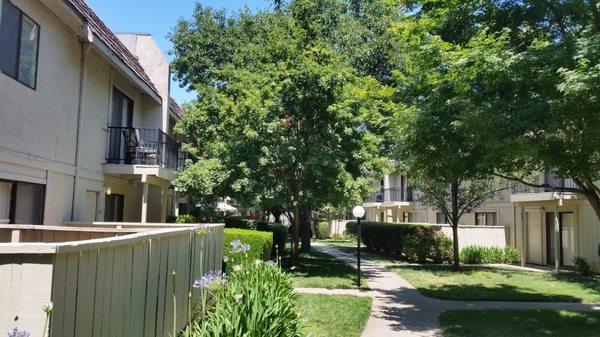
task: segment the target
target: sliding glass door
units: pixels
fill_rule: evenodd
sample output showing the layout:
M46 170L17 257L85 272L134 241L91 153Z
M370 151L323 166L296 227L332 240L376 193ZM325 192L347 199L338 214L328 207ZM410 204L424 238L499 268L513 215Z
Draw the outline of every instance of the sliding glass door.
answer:
M14 181L0 180L0 223L19 224L26 224L41 225L43 222L43 216L45 193L45 186L43 185Z

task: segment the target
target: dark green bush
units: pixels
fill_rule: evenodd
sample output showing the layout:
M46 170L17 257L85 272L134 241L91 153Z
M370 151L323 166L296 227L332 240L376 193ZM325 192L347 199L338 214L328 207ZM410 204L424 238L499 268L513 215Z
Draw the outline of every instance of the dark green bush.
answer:
M238 239L251 246L250 250L248 252L248 257L254 259L261 259L265 261L270 260L273 242L273 234L269 232L265 232L259 231L234 228L224 228L224 248L225 256L228 256L230 252L231 241Z
M324 239L329 238L329 222L327 221L322 221L315 224L316 234L317 239Z
M462 248L459 255L461 263L474 264L503 263L510 264L515 264L520 262L520 255L514 248L510 247L499 248L495 247L487 247L474 245Z
M285 255L285 249L288 236L288 228L281 224L277 223L257 222L256 225L257 230L262 231L273 232L273 245L271 253L271 258L275 259L284 255Z
M227 217L229 218L225 218L224 222L226 228L231 228L250 229L256 229L256 222L253 220L247 219L243 219L239 217Z
M574 257L573 259L574 269L577 274L583 276L588 276L592 273L592 269L586 258L582 257Z
M432 236L434 232L440 228L439 226L428 226L406 223L397 223L371 222L365 221L361 223L362 239L368 251L387 253L400 256L404 253L404 240L408 235L413 234L420 233L424 235ZM349 222L346 226L346 232L353 235L357 234L357 222Z
M177 217L175 222L181 224L194 223L198 223L197 219L194 215L188 214L182 214L178 216Z
M433 238L419 233L414 233L406 236L404 240L404 253L407 260L411 262L425 263L430 255L430 253L432 250Z
M434 236L434 242L431 254L431 258L434 263L451 263L453 260L453 243L451 239L445 236L438 231Z

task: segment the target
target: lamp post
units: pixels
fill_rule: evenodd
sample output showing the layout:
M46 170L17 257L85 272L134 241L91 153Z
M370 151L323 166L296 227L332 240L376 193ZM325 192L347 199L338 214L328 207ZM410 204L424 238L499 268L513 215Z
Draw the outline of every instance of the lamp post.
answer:
M360 205L353 207L352 213L357 220L357 287L360 288L361 274L361 253L360 249L361 245L361 220L365 214L365 209Z

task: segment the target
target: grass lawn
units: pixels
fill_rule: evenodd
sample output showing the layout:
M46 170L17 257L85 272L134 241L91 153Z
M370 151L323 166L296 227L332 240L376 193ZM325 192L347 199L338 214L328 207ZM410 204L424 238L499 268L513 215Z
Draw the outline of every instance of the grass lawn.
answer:
M329 254L318 252L314 252L307 254L301 254L297 263L292 265L289 257L283 260L282 265L283 269L292 277L295 287L320 288L327 288L331 289L340 288L353 288L356 284L356 273L355 269ZM363 278L361 285L366 287L367 285Z
M361 257L372 262L382 264L401 264L406 262L401 261L397 256L382 254L371 253L366 251L366 246L365 248L363 244L361 251ZM348 240L339 241L341 240L324 239L326 240L318 240L322 243L338 249L347 253L356 254L356 241Z
M507 336L516 337L549 337L553 336L584 337L600 336L600 312L582 312L534 310L457 310L443 312L440 316L440 322L444 330L444 337L503 337Z
M370 314L372 299L367 297L347 296L310 294L298 294L298 303L302 319L307 331L312 334L312 337L359 337Z
M459 300L531 301L556 302L577 302L600 303L600 277L581 277L571 273L564 273L560 274L532 272L498 268L480 267L461 267L461 271L455 272L448 266L401 266L391 269L404 278L426 296L440 299Z

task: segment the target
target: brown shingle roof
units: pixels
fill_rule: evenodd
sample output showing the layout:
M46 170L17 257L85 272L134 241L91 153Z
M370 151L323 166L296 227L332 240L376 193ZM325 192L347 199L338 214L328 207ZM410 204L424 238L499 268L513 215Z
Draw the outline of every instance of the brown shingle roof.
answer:
M185 112L177 102L171 97L169 97L169 103L168 101L169 109L170 109L177 115L180 117L184 117L182 116L186 113Z
M123 44L87 4L84 0L66 0L72 7L83 19L87 21L93 33L128 67L146 84L152 89L157 96L161 97L156 88L142 67L138 60Z

